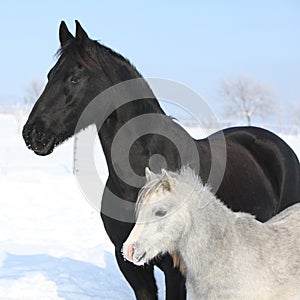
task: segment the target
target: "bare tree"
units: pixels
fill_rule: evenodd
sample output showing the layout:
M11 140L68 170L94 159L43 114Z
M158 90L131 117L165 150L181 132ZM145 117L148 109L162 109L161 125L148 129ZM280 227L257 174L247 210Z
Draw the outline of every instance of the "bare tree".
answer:
M25 93L24 101L25 105L30 105L34 103L37 100L41 93L44 88L45 84L42 80L34 79L33 78L25 91L26 95Z
M264 117L275 113L277 108L277 104L273 99L273 92L262 85L248 78L239 76L236 80L228 81L223 80L220 90L220 94L225 101L225 113L224 113L226 117L239 117L246 118L247 124L249 126L251 125L253 116Z
M12 106L12 111L11 109L10 114L15 118L17 125L17 129L19 135L21 132L22 125L24 122L24 118L27 115L31 105L37 100L41 93L45 85L43 81L42 80L32 79L25 91L24 102L21 101Z
M300 100L299 102L295 102L291 104L292 114L291 118L293 123L293 124L297 129L298 131L300 128Z
M12 114L16 121L17 127L17 133L20 134L21 132L22 126L24 123L24 116L26 116L28 112L27 107L19 103L17 103L13 108Z

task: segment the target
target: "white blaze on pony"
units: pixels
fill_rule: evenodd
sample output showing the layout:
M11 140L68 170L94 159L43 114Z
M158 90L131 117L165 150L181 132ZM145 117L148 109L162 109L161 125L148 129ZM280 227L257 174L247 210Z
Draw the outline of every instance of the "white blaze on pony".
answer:
M137 222L123 247L123 257L137 265L143 265L160 254L177 252L181 258L186 270L187 289L190 299L252 299L281 299L300 299L300 204L296 204L288 208L265 223L259 222L250 214L231 211L205 186L191 168L183 168L179 173L169 172L162 170L162 174L154 174L146 168L147 182L140 192L137 204Z

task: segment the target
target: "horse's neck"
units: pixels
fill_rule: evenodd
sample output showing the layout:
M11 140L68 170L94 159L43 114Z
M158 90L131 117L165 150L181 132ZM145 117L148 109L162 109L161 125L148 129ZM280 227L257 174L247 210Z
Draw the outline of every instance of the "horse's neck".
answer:
M110 171L111 170L112 162L111 152L113 143L117 142L119 147L123 147L124 140L125 141L134 140L138 139L140 137L136 131L135 125L131 126L122 126L129 124L134 124L134 119L139 116L149 114L151 113L156 114L164 114L156 98L155 97L151 99L143 99L137 100L127 103L123 106L121 106L110 114L101 127L98 133L103 150ZM116 136L120 132L121 127L125 128L122 135ZM151 125L152 124L147 124L148 129ZM151 130L147 129L149 130L151 134Z
M109 169L112 164L111 157L111 150L112 144L117 133L124 124L139 115L150 113L164 113L160 106L151 89L146 81L133 65L119 54L115 53L110 49L98 43L99 63L102 67L110 83L110 87L116 87L112 90L112 94L116 92L115 96L110 95L111 99L105 99L109 108L109 115L105 116L106 119L98 132L100 140ZM131 101L131 99L137 99L136 94L142 94L143 99L139 100ZM132 132L127 132L129 139L134 133ZM103 66L103 56L107 58ZM126 108L122 108L124 104Z
M122 130L123 140L136 142L133 148L131 157L135 157L131 167L138 175L143 176L145 167L149 165L149 160L153 155L158 154L165 158L168 169L175 170L179 168L181 164L188 164L196 169L199 169L199 156L198 151L206 159L201 161L200 174L203 180L207 179L210 168L210 150L205 143L197 143L197 147L193 142L193 140L185 130L170 118L167 117L158 102L148 84L138 72L128 61L119 57L111 56L110 68L115 71L109 78L112 86L121 82L125 83L125 94L132 99L142 99L129 102L123 102L118 99L117 109L105 120L99 131L99 136L107 163L110 175L112 175L117 164L111 155L112 146L116 136L122 127L126 130ZM156 168L152 171L157 171L166 166L159 160L150 166ZM137 126L122 126L127 123L133 123L137 116L143 116ZM137 79L138 85L134 85L134 88L128 88L127 83L132 83L131 79ZM117 146L124 148L124 144L118 140ZM142 92L142 96L135 97L137 91ZM161 117L154 117L150 114L160 115ZM123 107L120 103L126 103ZM136 127L142 127L142 131ZM129 155L123 159L129 159ZM108 101L109 104L115 101ZM148 119L147 115L151 116ZM125 151L130 149L123 149Z

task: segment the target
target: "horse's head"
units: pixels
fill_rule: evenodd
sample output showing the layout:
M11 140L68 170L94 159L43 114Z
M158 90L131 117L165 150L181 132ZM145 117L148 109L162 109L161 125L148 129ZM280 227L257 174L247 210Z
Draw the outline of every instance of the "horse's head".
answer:
M114 84L114 78L108 74L106 66L110 65L113 70L113 59L111 50L90 39L80 25L76 20L76 35L74 36L69 32L65 22L60 23L59 36L61 47L58 53L59 57L57 62L48 74L48 82L43 92L35 104L23 129L23 137L29 149L33 150L37 155L46 155L51 153L56 145L61 143L73 135L79 118L83 111L90 101L102 91ZM91 124L95 120L89 120Z
M123 247L123 252L124 258L138 265L142 265L148 262L159 254L163 254L167 252L171 253L176 251L179 239L181 238L189 222L185 216L186 212L183 199L177 195L178 179L176 173L169 173L163 170L161 174L157 175L146 169L146 174L147 182L140 192L137 204L137 220L135 225Z

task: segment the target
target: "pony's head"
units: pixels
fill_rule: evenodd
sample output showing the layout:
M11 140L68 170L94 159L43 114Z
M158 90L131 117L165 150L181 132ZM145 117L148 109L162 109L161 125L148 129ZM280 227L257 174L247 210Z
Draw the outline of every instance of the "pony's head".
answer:
M186 207L187 201L192 192L193 187L193 183L188 183L188 180L181 181L182 173L167 172L163 169L161 174L154 174L146 167L146 174L147 182L141 190L139 194L136 206L137 218L136 223L128 238L124 244L123 251L124 258L138 265L143 265L158 255L168 253L172 253L178 251L178 241L183 238L190 225L190 219Z
M46 155L51 153L56 145L61 143L73 135L76 129L83 129L77 127L77 123L82 113L88 104L100 93L111 86L122 81L139 76L128 71L129 62L118 54L95 41L91 40L81 26L76 20L76 32L75 37L70 33L65 23L61 22L59 32L60 48L58 52L58 61L48 74L48 82L43 92L35 104L23 129L23 137L29 149L33 150L37 155ZM95 122L91 117L83 127L87 126Z

